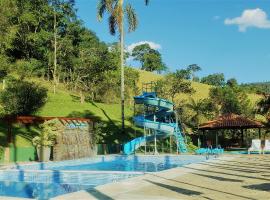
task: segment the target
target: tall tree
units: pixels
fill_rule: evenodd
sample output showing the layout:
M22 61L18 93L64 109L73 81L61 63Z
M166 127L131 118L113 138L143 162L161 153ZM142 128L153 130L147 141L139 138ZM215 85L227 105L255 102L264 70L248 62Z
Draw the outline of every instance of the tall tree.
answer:
M200 99L196 101L192 98L191 98L189 102L184 105L188 108L192 110L192 114L189 124L190 125L196 130L198 130L199 125L205 120L208 119L206 120L213 118L217 112L218 110L218 109L214 102L211 101L211 99ZM180 106L184 106L182 105L180 105Z
M195 73L199 71L201 71L201 67L199 65L195 64L192 64L188 66L187 69L190 73L191 75L191 79L194 80L195 78Z
M166 70L167 68L165 64L163 63L162 58L160 52L156 50L151 48L149 44L145 43L137 46L134 48L131 55L135 58L133 59L136 60L140 62L141 64L141 68L142 70L151 71L156 71L160 73L162 71Z
M215 86L224 86L225 84L225 78L223 73L214 73L216 74L211 74L207 76L202 78L201 81L203 83Z
M192 87L191 82L184 79L176 73L170 73L165 76L164 79L161 79L156 82L156 90L160 97L161 96L167 98L171 98L172 102L174 102L175 98L176 95L181 93L190 94L194 93L195 91Z
M237 86L233 87L227 85L223 87L217 87L211 88L209 93L210 99L217 104L220 108L220 113L222 114L233 113L241 115L250 116L252 116L252 110L251 103L246 92L242 88L238 87Z
M58 39L58 30L59 28L61 29L62 28L61 25L66 25L69 17L74 18L75 20L74 10L71 8L73 8L74 0L51 0L51 4L53 8L53 47L54 51L53 56L53 70L52 70L54 90L54 95L56 92L56 87L59 81L59 74L57 64L57 57ZM58 19L59 17L59 21Z
M134 9L129 2L126 5L124 9L124 0L99 0L97 10L98 14L98 20L101 21L105 12L109 13L109 25L110 33L115 36L116 30L118 30L120 38L120 46L121 52L120 56L121 64L120 63L121 69L121 103L122 125L122 132L124 133L125 129L124 118L125 120L124 107L125 99L124 94L125 90L124 81L124 16L125 14L127 19L128 25L128 31L130 32L135 31L138 25L137 15L136 14ZM150 0L145 0L145 5L148 5L149 1Z

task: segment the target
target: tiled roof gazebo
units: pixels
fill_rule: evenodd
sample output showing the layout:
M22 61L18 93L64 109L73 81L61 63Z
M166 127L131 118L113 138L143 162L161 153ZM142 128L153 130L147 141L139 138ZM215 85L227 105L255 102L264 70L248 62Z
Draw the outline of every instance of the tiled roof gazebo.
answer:
M235 129L241 130L241 138L243 144L244 138L244 130L249 129L254 129L254 128L258 129L259 135L259 139L261 136L261 128L264 128L264 126L261 122L254 120L252 120L246 117L239 115L231 113L229 114L225 114L215 119L202 124L199 126L199 130L203 131L204 134L206 130L211 130L232 129L236 130ZM218 134L216 131L216 145L218 145Z
M199 126L199 130L207 130L226 129L242 129L259 128L263 128L264 126L262 123L236 114L230 113L232 114L227 114L220 116L216 119L202 124Z

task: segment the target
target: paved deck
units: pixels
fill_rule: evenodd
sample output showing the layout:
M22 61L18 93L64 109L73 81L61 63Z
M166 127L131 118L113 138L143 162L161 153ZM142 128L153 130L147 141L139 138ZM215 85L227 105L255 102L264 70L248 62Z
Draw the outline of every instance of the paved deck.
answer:
M133 178L117 183L112 183L105 185L96 187L95 189L87 191L81 191L53 198L56 200L71 200L78 199L82 200L99 199L106 199L110 200L117 199L156 200L171 199L196 200L200 199L207 200L223 200L221 199L240 200L244 199L251 200L270 200L270 155L236 155L234 156L224 156L215 160L199 164L194 164L181 168L177 168L153 174L148 174L144 176Z

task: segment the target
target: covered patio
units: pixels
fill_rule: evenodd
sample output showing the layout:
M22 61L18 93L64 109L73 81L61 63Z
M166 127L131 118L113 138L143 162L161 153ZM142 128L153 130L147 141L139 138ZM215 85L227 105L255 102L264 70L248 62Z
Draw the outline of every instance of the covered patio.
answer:
M199 129L202 133L201 137L203 144L206 144L206 133L211 131L215 136L215 143L213 142L216 146L216 148L219 144L219 136L220 130L240 130L241 138L241 147L243 147L244 141L244 136L246 132L246 130L251 129L257 129L257 138L261 138L261 129L265 127L264 126L261 122L254 120L248 118L243 116L231 113L230 114L226 114L222 115L215 119L202 124L199 127Z

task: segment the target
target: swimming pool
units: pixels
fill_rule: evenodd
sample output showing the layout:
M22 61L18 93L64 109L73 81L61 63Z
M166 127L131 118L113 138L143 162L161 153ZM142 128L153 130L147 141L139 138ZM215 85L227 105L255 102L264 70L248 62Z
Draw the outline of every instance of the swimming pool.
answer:
M59 195L82 190L88 190L96 186L118 181L129 178L134 177L148 173L156 172L193 163L205 161L205 156L186 155L176 156L169 155L165 156L98 156L93 158L56 162L40 163L20 165L17 165L10 169L6 170L0 170L0 196L11 196L41 199L48 199Z

